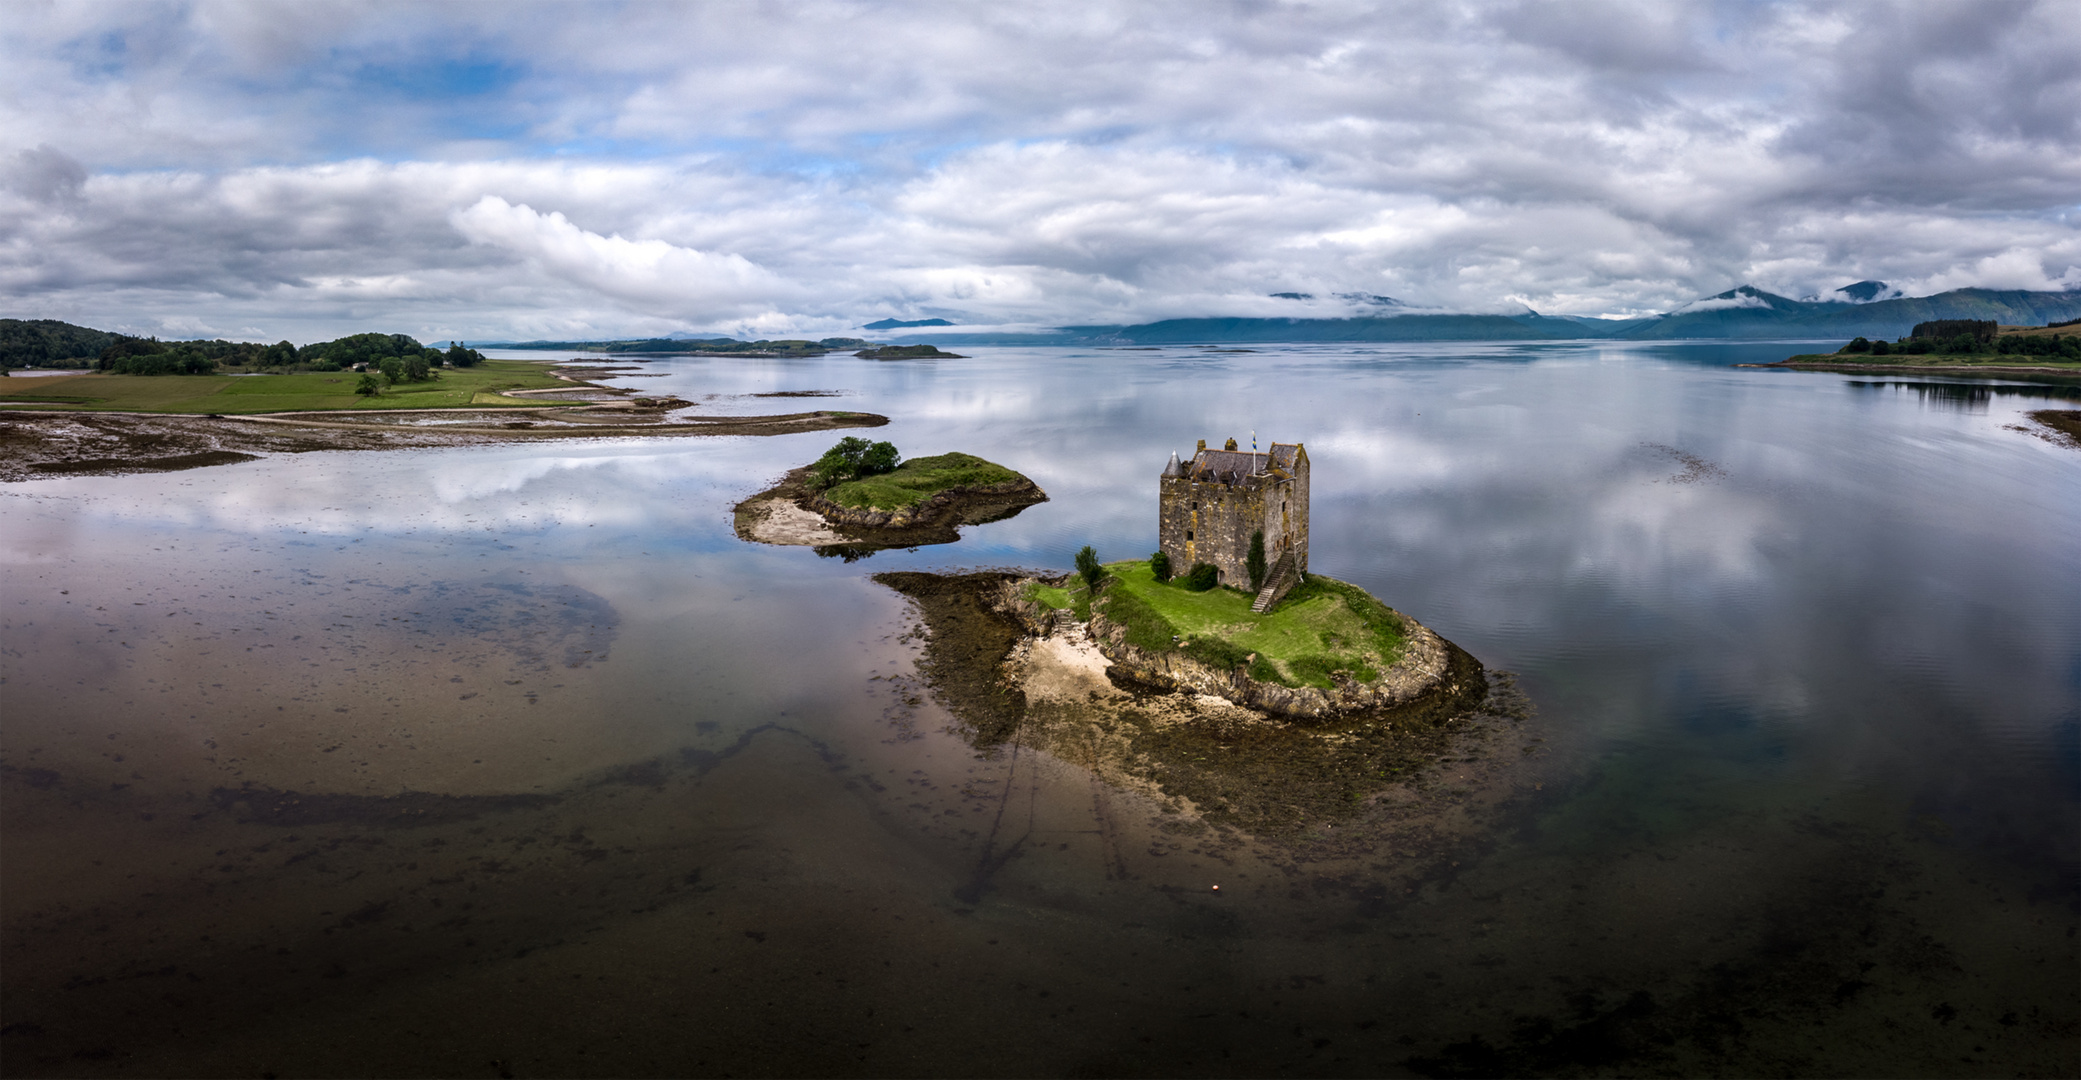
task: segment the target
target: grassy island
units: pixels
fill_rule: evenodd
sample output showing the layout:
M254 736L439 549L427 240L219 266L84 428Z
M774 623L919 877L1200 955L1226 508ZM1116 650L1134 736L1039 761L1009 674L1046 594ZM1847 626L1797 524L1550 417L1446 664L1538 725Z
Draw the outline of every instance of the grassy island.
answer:
M1016 471L960 451L903 461L894 444L847 436L813 463L790 471L779 484L738 504L734 509L738 536L752 542L815 547L819 554L857 559L879 549L955 542L961 526L999 521L1048 498L1036 484Z
M956 359L967 358L963 355L943 351L934 346L921 344L904 346L892 345L858 351L854 355L861 358L880 360L925 359Z
M839 483L823 492L824 499L847 508L895 511L923 502L944 491L956 488L986 487L1023 482L1028 479L1015 471L969 454L953 452L934 456L906 460L889 472L863 476Z
M1063 587L1029 584L1027 598L1054 609L1074 611L1080 619L1098 613L1126 629L1126 642L1153 653L1178 652L1206 664L1227 669L1247 664L1251 679L1291 687L1332 688L1332 673L1341 672L1360 682L1371 682L1401 657L1405 638L1403 618L1361 588L1312 573L1269 613L1252 613L1253 594L1225 586L1195 592L1174 581L1159 582L1147 561L1108 563L1095 598L1076 577Z

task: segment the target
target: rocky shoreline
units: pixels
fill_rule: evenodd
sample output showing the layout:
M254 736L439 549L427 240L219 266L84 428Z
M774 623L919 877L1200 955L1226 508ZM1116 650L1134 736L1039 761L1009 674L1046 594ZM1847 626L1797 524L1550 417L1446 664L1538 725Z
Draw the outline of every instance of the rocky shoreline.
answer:
M923 501L892 511L845 507L832 502L809 484L811 465L791 470L781 482L737 504L733 509L736 530L741 540L779 545L853 549L862 552L881 548L908 547L955 542L961 526L1001 520L1048 499L1044 491L1027 479L1005 484L948 488Z
M1372 682L1360 682L1339 672L1331 688L1291 687L1252 678L1244 667L1221 669L1179 652L1153 652L1127 642L1127 629L1095 611L1084 631L1109 663L1108 678L1159 692L1189 692L1222 698L1234 704L1291 720L1317 722L1366 715L1379 717L1452 711L1476 706L1489 692L1485 672L1477 659L1404 614L1403 656ZM1046 637L1075 619L1067 613L1047 608L1025 596L1028 585L1062 583L1027 577L1007 581L991 593L992 607L1036 636Z

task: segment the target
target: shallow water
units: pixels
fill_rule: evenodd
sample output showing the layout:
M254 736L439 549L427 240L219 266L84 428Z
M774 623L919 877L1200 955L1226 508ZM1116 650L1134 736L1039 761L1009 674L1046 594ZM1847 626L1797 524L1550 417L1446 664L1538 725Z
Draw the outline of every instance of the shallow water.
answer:
M971 450L1030 474L1053 500L940 545L848 562L737 541L729 508L824 449L830 434L291 455L171 475L46 480L0 488L4 678L0 1068L10 1074L1325 1073L2071 1074L2081 1067L2076 929L2081 890L2081 456L2014 428L2069 386L1745 370L1788 346L1563 344L1129 350L978 350L961 362L666 360L627 385L698 402L695 414L772 412L762 392L842 391L823 406L881 413L906 454ZM1519 681L1539 710L1441 765L1437 783L1378 810L1393 827L1344 843L1329 822L1277 839L1208 826L1160 791L1102 783L1076 763L1018 747L978 754L913 677L916 620L874 570L1063 566L1084 542L1115 559L1154 549L1155 477L1171 451L1250 436L1307 443L1315 471L1311 566L1366 587Z

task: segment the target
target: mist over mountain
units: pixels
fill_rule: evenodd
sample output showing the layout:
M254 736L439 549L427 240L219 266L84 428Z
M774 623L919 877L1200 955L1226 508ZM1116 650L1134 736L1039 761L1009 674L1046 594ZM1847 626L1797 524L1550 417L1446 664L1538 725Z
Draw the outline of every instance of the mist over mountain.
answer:
M1064 326L1049 334L981 334L939 333L914 339L946 343L1034 343L1146 345L1220 343L1615 339L1638 340L1902 337L1917 323L1940 319L1992 320L2003 325L2038 325L2081 317L2081 290L2052 291L1958 289L1924 297L1903 297L1881 281L1864 281L1803 301L1745 285L1693 301L1667 313L1636 319L1610 320L1579 316L1551 316L1528 310L1522 314L1413 313L1331 318L1219 317L1169 319L1140 324Z

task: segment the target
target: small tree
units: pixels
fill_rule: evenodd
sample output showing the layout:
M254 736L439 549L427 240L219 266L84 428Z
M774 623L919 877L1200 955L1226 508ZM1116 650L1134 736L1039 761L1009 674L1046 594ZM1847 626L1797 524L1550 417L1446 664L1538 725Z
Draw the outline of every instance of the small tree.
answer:
M1177 578L1175 582L1188 591L1205 592L1215 587L1219 581L1219 569L1211 564L1200 563L1194 566L1190 572Z
M404 379L404 364L398 357L384 357L378 362L377 367L388 384L394 385Z
M1104 571L1092 546L1086 545L1076 553L1075 562L1077 571L1084 581L1088 590L1095 593L1101 580L1104 575Z
M410 355L403 359L403 370L406 378L412 382L425 381L438 377L432 370L429 362L424 353Z
M860 459L859 475L866 476L883 474L894 471L900 463L900 457L896 447L890 442L882 441L871 444Z
M842 439L822 456L812 467L815 486L824 489L848 480L892 471L900 460L897 449L889 442L870 443L864 439L850 436Z
M1171 564L1167 554L1159 550L1151 555L1149 562L1155 580L1159 582L1168 582L1172 576Z
M372 374L363 374L354 390L357 395L367 396L378 395L381 391L381 386L376 376Z
M1251 591L1255 592L1262 588L1267 570L1263 530L1255 530L1252 535L1250 546L1246 558L1246 568L1249 578Z

